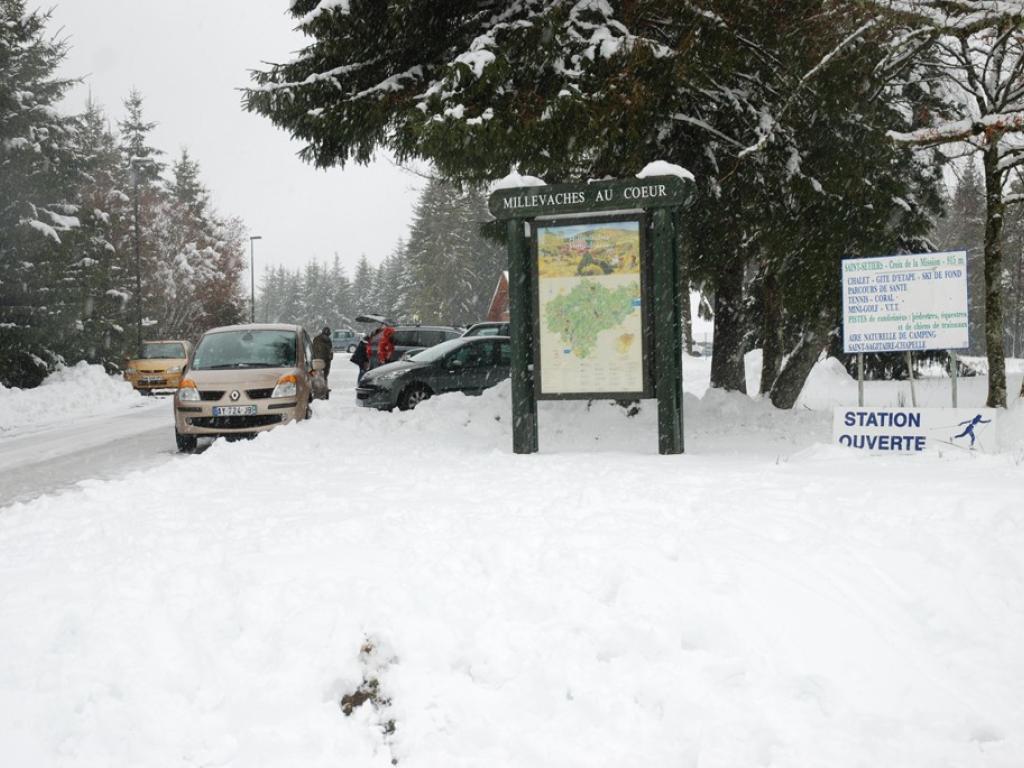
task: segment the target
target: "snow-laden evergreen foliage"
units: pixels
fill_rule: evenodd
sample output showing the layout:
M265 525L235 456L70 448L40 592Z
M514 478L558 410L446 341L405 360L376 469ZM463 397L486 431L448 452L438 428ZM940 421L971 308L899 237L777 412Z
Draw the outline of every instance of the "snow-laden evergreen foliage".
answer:
M313 260L301 269L289 272L284 267L266 268L261 280L256 301L256 318L258 322L281 322L301 324L313 334L326 325L334 329L351 327L359 311L353 302L353 286L336 254L330 266ZM366 270L371 270L367 261Z
M488 218L484 191L469 184L461 188L438 179L431 179L421 195L415 210L409 241L399 240L390 254L375 268L363 254L350 282L336 255L330 268L315 261L292 273L280 268L265 271L257 304L257 319L265 321L298 322L309 328L351 326L359 314L377 314L396 322L465 326L483 319L506 260L504 247L484 236L482 230Z
M48 14L30 10L23 0L0 0L0 384L22 386L37 384L50 369L64 361L88 360L113 367L134 350L139 336L193 338L208 326L241 320L246 302L239 283L244 264L242 224L217 216L199 179L198 165L186 154L174 165L169 182L161 174L163 153L148 142L154 123L145 120L142 95L134 91L125 103L126 113L119 138L109 131L107 118L99 106L90 102L81 116L63 115L56 107L72 82L55 77L66 47L47 32ZM135 202L138 206L139 260L135 259Z
M74 186L77 170L73 145L75 122L53 109L71 84L55 76L55 70L65 54L65 46L46 35L47 14L27 11L23 0L0 0L0 380L38 381L59 358L57 336L70 330L66 307L73 302L76 288L71 273L70 232L81 227Z
M871 4L886 15L903 44L893 50L894 60L914 57L919 82L926 89L945 93L952 107L941 112L918 114L910 129L893 129L889 136L900 145L925 147L952 146L980 156L982 163L985 200L984 276L985 280L985 342L989 374L988 407L1006 407L1007 401L1004 344L1005 325L1003 231L1007 204L1024 201L1024 196L1010 193L1008 187L1024 165L1024 0L872 0Z
M929 159L892 143L885 132L898 125L910 130L916 109L940 109L941 99L906 81L912 62L892 55L906 46L866 3L834 0L637 0L518 0L508 3L474 0L440 4L421 0L358 0L332 4L295 0L291 10L310 42L293 60L255 73L246 104L305 142L305 159L322 166L368 161L376 147L386 146L400 158L429 158L444 176L465 183L501 178L513 169L552 182L631 176L655 158L682 165L696 174L700 196L683 223L692 243L691 279L715 298L714 386L744 389L742 355L769 330L784 329L771 356L779 375L765 383L777 405L791 406L815 358L839 323L839 260L845 257L895 252L920 245L939 206L940 175Z
M462 190L440 180L430 180L418 203L407 249L407 259L411 288L408 299L408 309L419 322L458 325L470 324L484 319L496 284L506 262L504 247L482 236L482 228L489 218L483 193L477 188L467 186Z

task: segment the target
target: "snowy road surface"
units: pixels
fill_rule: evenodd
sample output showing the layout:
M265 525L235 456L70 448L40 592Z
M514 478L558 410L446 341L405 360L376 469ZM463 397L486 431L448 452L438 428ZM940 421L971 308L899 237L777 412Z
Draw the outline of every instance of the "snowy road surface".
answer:
M0 506L69 488L83 481L111 479L170 460L176 455L170 397L156 397L149 399L140 398L119 412L76 418L71 413L57 423L37 424L10 434L0 433Z

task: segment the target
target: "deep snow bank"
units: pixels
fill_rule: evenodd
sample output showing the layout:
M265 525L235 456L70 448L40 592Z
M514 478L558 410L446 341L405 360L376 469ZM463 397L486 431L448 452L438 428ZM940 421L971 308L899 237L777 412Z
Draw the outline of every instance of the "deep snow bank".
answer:
M106 374L101 366L80 362L76 365L58 370L47 377L38 388L26 389L0 387L0 432L18 429L75 418L100 414L115 410L123 410L125 406L142 399L130 384L120 378Z
M507 386L474 398L450 396L430 400L411 414L365 412L345 401L340 383L313 421L207 451L122 480L10 507L0 521L0 611L0 752L11 765L282 766L500 766L744 766L862 768L869 766L1015 768L1024 761L1024 650L1024 526L1018 524L1024 469L1009 456L866 457L827 446L830 414L802 409L786 413L735 394L686 395L688 455L658 457L652 406L631 418L611 403L541 403L541 455L513 456ZM338 703L371 679L377 680L382 708L365 703L346 717Z

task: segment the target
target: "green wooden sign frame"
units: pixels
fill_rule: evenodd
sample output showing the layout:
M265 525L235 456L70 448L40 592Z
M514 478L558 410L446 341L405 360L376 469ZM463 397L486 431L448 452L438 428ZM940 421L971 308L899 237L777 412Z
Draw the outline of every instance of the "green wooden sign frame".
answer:
M661 176L642 179L625 179L573 185L554 185L496 190L489 199L490 212L499 220L506 220L509 264L509 305L512 348L511 375L513 418L513 452L522 453L538 452L537 387L537 336L539 329L535 241L537 224L570 216L585 224L601 213L634 214L650 226L643 227L642 247L646 247L649 279L644 301L650 300L651 333L642 340L653 342L645 354L650 369L647 376L658 404L658 445L660 454L678 454L684 451L682 397L682 290L681 249L686 251L679 214L693 199L694 183L675 176ZM621 399L610 393L572 394L573 399ZM630 400L638 395L628 392Z

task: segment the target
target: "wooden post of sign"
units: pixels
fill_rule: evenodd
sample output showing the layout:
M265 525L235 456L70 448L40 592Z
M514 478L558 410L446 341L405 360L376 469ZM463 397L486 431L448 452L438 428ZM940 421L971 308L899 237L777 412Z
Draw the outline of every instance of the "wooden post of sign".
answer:
M533 288L530 282L531 271L529 242L524 228L532 224L524 220L512 218L507 223L509 267L509 284L508 288L511 342L511 368L513 449L518 455L538 452L538 428L533 366L534 357L533 318Z
M957 409L958 405L958 357L955 350L950 350L949 355L951 382L951 387L952 407Z
M910 385L911 399L912 406L916 408L917 406L917 402L915 386L913 369L912 352L908 350L905 354L906 356L906 361L908 368L908 376Z
M654 367L655 392L658 403L658 441L660 454L679 454L683 452L683 441L681 367L681 329L678 261L671 212L661 207L653 213L654 338L655 342Z
M858 394L858 406L863 408L864 404L864 354L860 351L857 355Z

